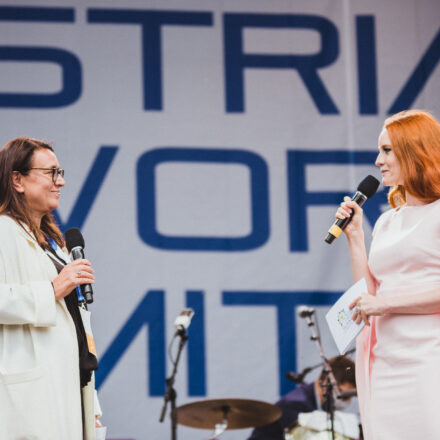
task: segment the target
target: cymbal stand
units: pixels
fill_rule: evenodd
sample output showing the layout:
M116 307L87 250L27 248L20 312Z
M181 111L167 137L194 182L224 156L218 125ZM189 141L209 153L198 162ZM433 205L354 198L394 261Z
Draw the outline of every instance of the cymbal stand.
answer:
M220 423L216 423L215 426L214 433L207 439L210 440L217 440L218 437L225 432L228 426L227 415L230 410L230 406L224 405L226 406L222 406L223 415L223 419Z
M162 423L164 420L167 408L169 401L171 404L171 440L177 440L177 419L176 402L177 394L173 386L174 384L178 365L183 348L188 338L185 328L182 327L177 330L176 336L177 334L180 338L177 355L175 360L173 364L173 370L171 376L166 379L166 383L167 387L164 396L164 403L162 408L160 417L159 421Z
M334 410L335 412L334 396L339 397L340 391L335 378L332 371L330 364L325 355L321 342L320 336L318 331L313 320L313 314L312 314L305 317L307 324L310 329L312 333L311 340L315 341L316 345L317 345L324 369L326 373L326 381L324 385L326 389L325 395L327 399L328 411L330 415L331 425L332 440L335 440L334 421Z

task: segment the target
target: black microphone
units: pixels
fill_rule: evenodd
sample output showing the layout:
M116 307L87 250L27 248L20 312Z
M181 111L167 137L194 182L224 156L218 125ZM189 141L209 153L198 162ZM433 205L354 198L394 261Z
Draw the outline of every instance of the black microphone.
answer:
M285 374L286 379L287 379L295 383L300 384L304 383L304 377L313 369L311 368L305 368L302 372L298 374L294 372L290 371Z
M299 317L304 318L312 316L314 314L315 310L314 308L303 305L298 307L298 313Z
M340 399L348 399L357 396L357 390L355 389L351 390L345 391L340 391L340 395L337 397Z
M375 177L369 175L362 180L358 187L356 192L352 198L352 201L356 202L361 207L367 199L372 197L376 192L378 188L380 183ZM341 233L352 219L353 213L347 218L343 219L339 219L332 225L328 231L328 234L324 241L331 244Z
M85 245L83 236L78 228L71 228L65 231L65 236L66 246L69 252L74 260L79 259L84 259L84 249ZM83 295L87 304L93 303L93 292L91 284L81 284L80 288Z

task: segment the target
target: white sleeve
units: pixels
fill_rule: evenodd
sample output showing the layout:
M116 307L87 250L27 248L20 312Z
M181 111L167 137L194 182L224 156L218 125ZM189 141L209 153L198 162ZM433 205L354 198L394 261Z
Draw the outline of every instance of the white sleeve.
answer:
M15 325L32 324L35 326L52 326L56 325L56 302L53 289L51 282L47 280L33 281L21 284L15 283L6 283L6 277L4 261L4 256L0 250L0 324Z

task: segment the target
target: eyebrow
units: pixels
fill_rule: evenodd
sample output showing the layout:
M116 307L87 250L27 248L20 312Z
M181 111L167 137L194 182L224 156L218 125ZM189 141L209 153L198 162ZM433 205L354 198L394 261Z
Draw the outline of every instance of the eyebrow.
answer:
M51 164L39 167L40 168L54 168L56 169L60 167L61 166L57 164L52 162Z

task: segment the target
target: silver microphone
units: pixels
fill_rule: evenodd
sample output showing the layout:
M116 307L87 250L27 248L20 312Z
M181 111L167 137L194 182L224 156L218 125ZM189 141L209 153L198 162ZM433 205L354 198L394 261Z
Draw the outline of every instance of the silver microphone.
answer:
M298 307L298 313L299 317L304 318L312 316L315 312L315 310L313 307L309 307L304 305Z
M182 310L175 320L174 324L176 328L176 330L175 334L177 335L179 332L184 331L189 327L193 316L194 316L194 310L190 308L187 308Z

